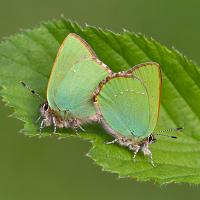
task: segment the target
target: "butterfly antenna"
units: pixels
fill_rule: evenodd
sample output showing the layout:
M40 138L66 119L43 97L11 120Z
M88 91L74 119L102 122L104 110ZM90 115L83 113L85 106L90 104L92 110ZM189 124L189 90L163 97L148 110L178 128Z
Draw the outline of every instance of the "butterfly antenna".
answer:
M155 133L155 135L166 136L164 137L176 138L174 139L178 138L176 136L172 136L164 134L160 134L160 133L167 132L175 132L183 130L183 127L178 127L176 128L172 128L164 130L160 130L159 133Z
M156 133L155 135L163 136L172 138L176 139L178 137L174 136L171 136L169 135Z
M36 96L43 101L44 101L44 98L42 97L36 92L22 81L19 82L23 85L22 86L29 90L32 94Z

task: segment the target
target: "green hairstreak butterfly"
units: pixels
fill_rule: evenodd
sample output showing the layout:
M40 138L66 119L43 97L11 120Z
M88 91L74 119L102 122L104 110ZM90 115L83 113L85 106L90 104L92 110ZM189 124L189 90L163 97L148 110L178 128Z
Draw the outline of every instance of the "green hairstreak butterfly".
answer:
M73 128L75 129L80 128L82 129L81 125L89 121L98 120L94 106L92 102L92 94L99 82L113 72L105 65L100 61L99 61L91 47L80 37L74 33L70 33L65 39L60 47L55 61L53 67L48 83L47 92L47 101L43 103L40 109L42 120L40 130L45 127L53 125L55 133L56 128Z
M148 155L153 165L151 150L149 150L149 144L155 141L153 134L159 114L160 103L161 87L161 74L159 64L152 62L136 65L127 71L112 74L102 81L100 83L94 94L94 102L97 112L102 115L102 124L107 131L115 138L111 143L116 142L123 146L127 147L134 152L134 158L139 150L143 151L145 155Z

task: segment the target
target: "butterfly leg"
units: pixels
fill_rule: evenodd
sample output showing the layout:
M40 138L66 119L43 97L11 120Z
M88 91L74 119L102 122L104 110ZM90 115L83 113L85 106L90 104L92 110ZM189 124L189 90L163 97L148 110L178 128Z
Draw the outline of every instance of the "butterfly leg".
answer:
M53 129L53 133L56 133L57 128L56 123L56 119L53 115L52 117L52 121L54 130Z
M116 143L119 139L117 138L109 142L105 142L105 144L112 144Z
M78 128L84 132L85 132L85 129L80 125L78 125Z
M149 149L148 143L146 143L142 146L141 150L143 151L144 155L147 155L149 159L152 166L155 167L154 161L153 160L151 151Z
M72 124L71 125L74 130L75 130L76 134L77 134L79 129L83 131L84 133L85 131L85 129L81 126L81 122L77 119L76 118L72 119L72 123L71 121ZM79 135L79 134L78 133L78 135Z
M79 132L78 134L78 129L76 128L72 128L75 130L75 134L78 136L80 136Z
M39 116L35 122L36 123L38 123L42 117L43 116Z
M41 134L43 128L45 127L44 122L44 118L41 122L39 130Z
M139 151L141 147L139 145L135 145L133 149L134 153L133 158L134 163L136 160L136 156Z
M54 116L48 117L41 116L39 119L42 118L39 129L40 133L41 133L43 128L50 126L52 126L53 123L53 126L56 122L56 118Z
M77 122L75 118L73 121L74 122L73 127L74 131L75 129L75 133L77 136L81 136L80 135L78 132L79 129L83 130L84 131L85 131Z

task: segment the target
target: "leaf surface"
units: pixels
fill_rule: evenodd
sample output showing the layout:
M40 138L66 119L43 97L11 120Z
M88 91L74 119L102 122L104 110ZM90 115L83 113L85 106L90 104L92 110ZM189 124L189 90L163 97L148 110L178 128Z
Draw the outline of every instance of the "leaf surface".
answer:
M200 78L200 70L198 66L186 58L175 49L169 49L152 39L148 39L143 36L126 31L120 34L91 27L82 27L63 18L57 21L43 23L37 28L29 30L11 37L4 41L0 45L0 84L2 89L0 94L7 105L14 108L14 112L13 116L16 117L24 122L24 127L22 131L25 135L32 136L39 136L38 130L39 124L35 122L39 115L39 107L42 102L32 95L20 85L19 81L23 81L40 94L45 99L48 80L59 46L67 35L72 32L78 34L90 44L99 58L115 72L125 70L137 64L144 62L153 61L158 62L161 66L163 78L163 85L161 103L161 110L158 124L156 129L160 130L182 126L184 126L184 131L181 133L176 133L179 139L173 139L157 136L158 141L150 147L153 154L153 159L157 166L153 168L142 154L138 154L136 164L132 160L132 152L116 144L112 145L107 145L103 143L113 139L97 124L85 126L86 132L80 135L81 138L90 140L92 143L92 147L88 154L93 160L105 170L116 173L121 177L130 177L142 181L152 181L160 184L174 182L184 182L198 184L200 183ZM69 137L77 137L71 130L65 129L59 130L58 136L62 138ZM49 136L53 131L48 127L42 134L42 136Z

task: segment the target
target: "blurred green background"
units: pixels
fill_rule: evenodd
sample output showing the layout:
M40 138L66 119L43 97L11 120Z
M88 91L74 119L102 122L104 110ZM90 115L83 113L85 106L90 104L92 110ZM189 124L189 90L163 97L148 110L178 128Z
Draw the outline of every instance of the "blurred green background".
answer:
M200 190L198 186L180 185L171 184L166 186L159 186L152 183L139 183L133 180L127 179L118 179L116 175L101 171L101 168L95 165L93 161L83 155L89 150L89 143L75 139L65 140L58 141L52 138L40 139L34 138L30 139L18 133L19 129L24 125L19 121L7 116L13 112L0 101L0 200L62 200L93 199L97 200L104 199L114 200L127 199L142 199L155 200L159 199L166 200L196 198L200 197ZM0 0L0 36L1 40L5 37L16 33L22 28L30 28L38 25L40 21L57 18L62 14L67 18L77 21L82 25L85 23L96 26L106 28L119 32L124 28L136 32L141 32L147 36L151 36L162 43L170 47L174 46L190 58L200 63L199 51L200 49L200 26L199 22L200 16L200 1L194 0L187 1L171 0L122 0L124 1L104 0L99 1L91 0L79 1L59 0L55 1L51 0L16 0Z

